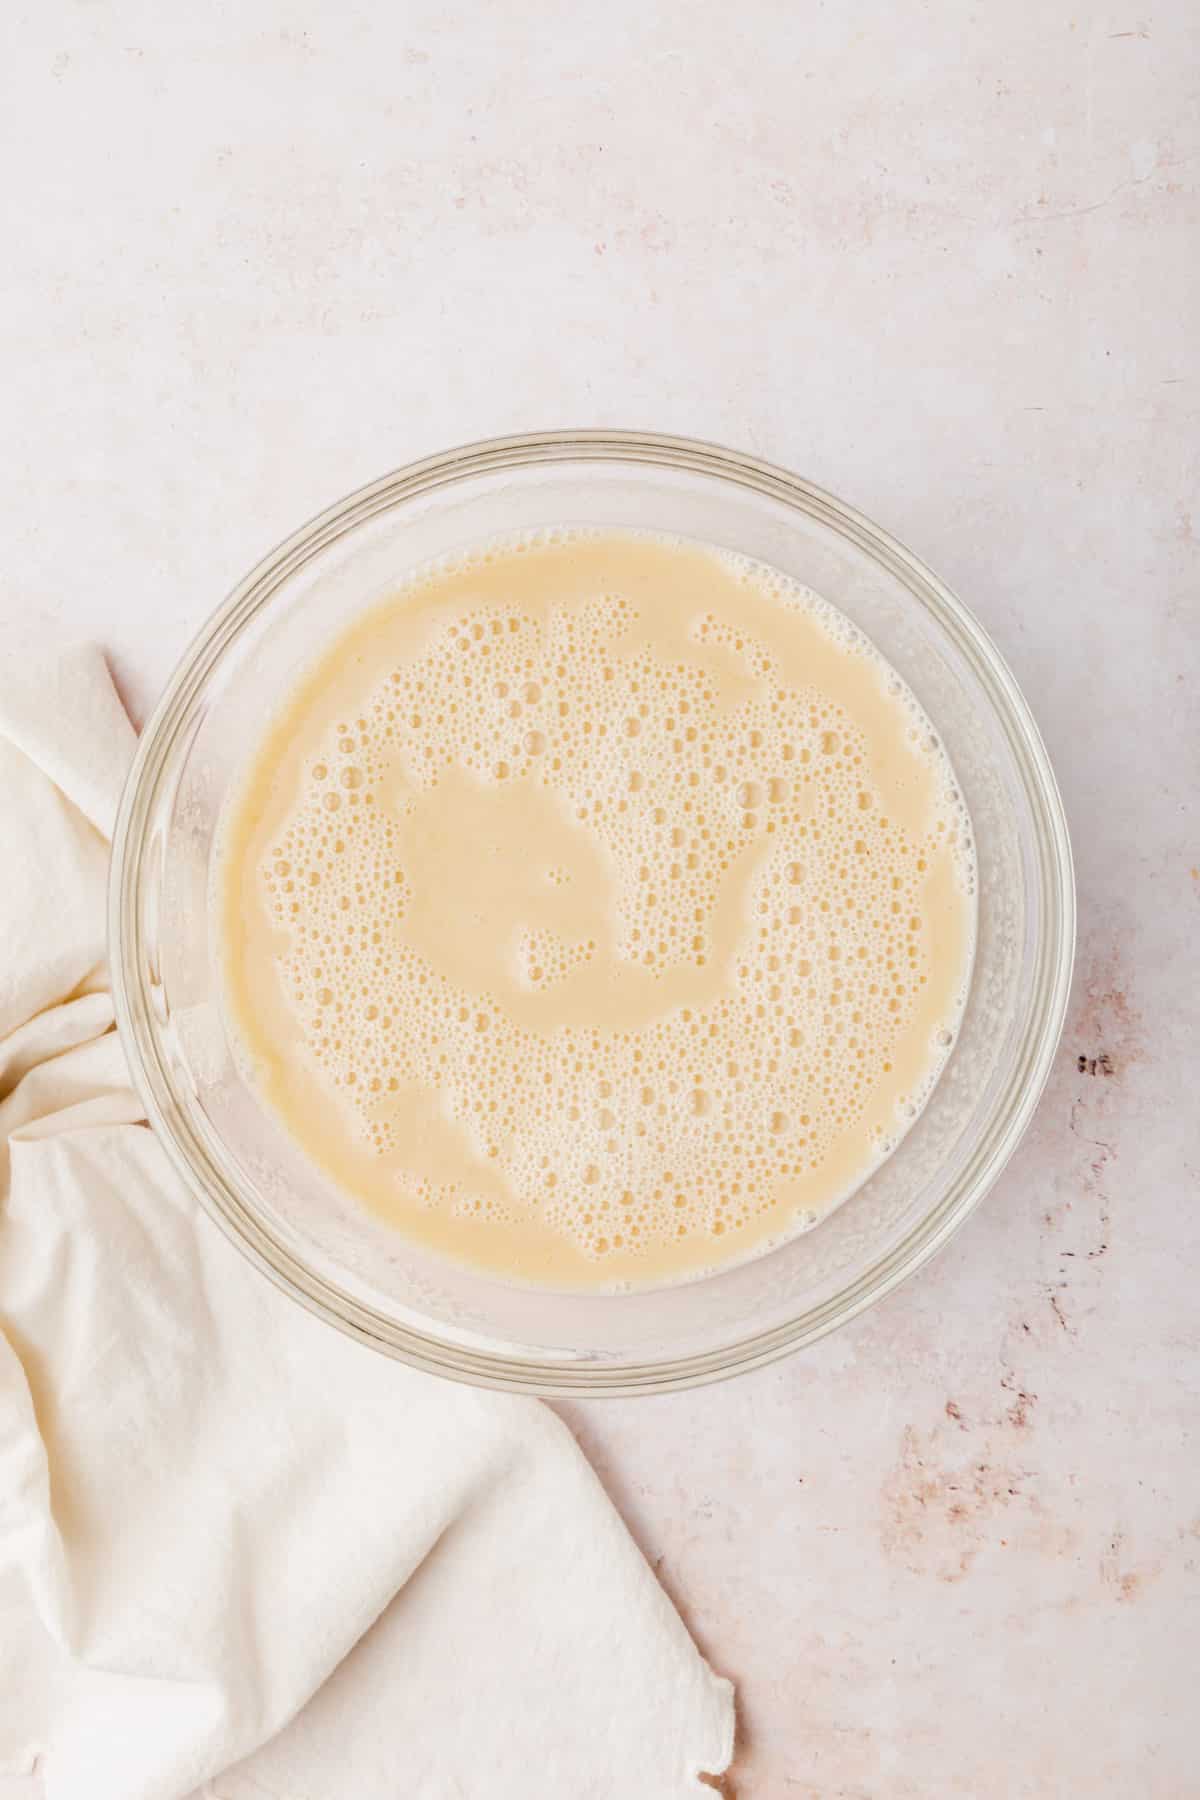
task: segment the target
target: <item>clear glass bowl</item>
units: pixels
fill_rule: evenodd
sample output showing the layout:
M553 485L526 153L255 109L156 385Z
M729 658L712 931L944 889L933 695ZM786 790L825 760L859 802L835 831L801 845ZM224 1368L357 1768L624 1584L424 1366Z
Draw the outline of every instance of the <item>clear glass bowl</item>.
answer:
M905 548L854 510L785 471L717 446L654 435L596 431L531 435L468 446L404 468L340 502L286 540L235 589L187 652L142 736L116 825L111 882L111 949L118 1016L134 1078L167 1153L216 1221L288 1293L341 1329L422 1369L484 1385L546 1394L659 1392L721 1377L769 1362L849 1320L925 1263L987 1192L1024 1131L1046 1078L1063 1023L1073 955L1074 899L1069 841L1053 773L1029 710L1001 658L964 606ZM228 786L270 715L314 653L355 612L393 590L410 567L453 548L516 528L563 524L647 528L708 540L774 564L837 605L869 635L914 691L946 743L972 816L980 871L979 931L972 987L958 1043L932 1099L897 1151L850 1200L814 1229L758 1259L684 1286L610 1297L530 1291L451 1264L413 1246L332 1188L240 1079L219 1008L209 896L213 840Z

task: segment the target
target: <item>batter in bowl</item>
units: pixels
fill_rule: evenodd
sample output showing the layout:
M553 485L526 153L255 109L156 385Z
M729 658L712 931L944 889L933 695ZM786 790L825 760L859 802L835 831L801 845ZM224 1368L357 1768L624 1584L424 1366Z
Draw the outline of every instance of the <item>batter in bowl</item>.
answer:
M917 1116L951 1048L965 1001L975 930L975 878L968 821L947 759L913 697L870 644L837 612L775 570L692 541L638 533L549 530L486 545L423 571L326 650L271 727L231 801L216 870L225 1005L238 1055L264 1100L308 1154L340 1185L419 1243L518 1281L606 1289L681 1281L761 1251L814 1223L866 1179Z

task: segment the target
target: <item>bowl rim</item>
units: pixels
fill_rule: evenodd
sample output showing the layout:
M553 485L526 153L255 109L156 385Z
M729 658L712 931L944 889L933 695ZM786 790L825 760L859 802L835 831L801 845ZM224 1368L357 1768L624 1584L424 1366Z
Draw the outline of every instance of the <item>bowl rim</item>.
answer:
M969 608L899 540L829 492L765 460L701 440L629 429L537 431L473 442L404 465L322 510L279 543L235 586L186 648L142 732L120 801L113 837L109 886L108 934L115 1013L131 1076L169 1161L219 1227L283 1292L350 1335L418 1369L483 1387L551 1396L614 1396L679 1390L761 1367L818 1339L863 1312L926 1264L964 1222L1000 1174L1028 1126L1050 1071L1064 1023L1074 958L1076 905L1072 854L1061 794L1033 715L1006 663ZM369 519L418 496L473 476L565 461L642 463L718 477L797 508L835 530L889 571L936 621L987 692L1025 788L1046 918L1035 944L1031 1002L1022 1037L985 1132L947 1194L910 1233L839 1291L786 1322L711 1349L667 1360L558 1363L536 1354L496 1354L397 1323L307 1267L262 1221L223 1177L181 1104L160 1041L154 963L148 950L140 889L149 826L175 771L171 755L215 664L243 627L306 562Z

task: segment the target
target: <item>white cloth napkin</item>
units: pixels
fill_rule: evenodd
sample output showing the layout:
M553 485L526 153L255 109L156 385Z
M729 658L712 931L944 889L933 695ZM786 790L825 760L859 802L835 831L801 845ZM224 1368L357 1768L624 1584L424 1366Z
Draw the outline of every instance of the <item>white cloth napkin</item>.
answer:
M709 1792L697 1772L724 1770L732 1750L732 1690L705 1665L566 1431L546 1408L435 1381L360 1347L283 1297L228 1244L173 1175L131 1089L115 1031L104 966L104 890L108 836L134 735L95 649L0 674L0 1776L37 1769L47 1800L178 1800L198 1790L222 1800L589 1800L663 1800Z

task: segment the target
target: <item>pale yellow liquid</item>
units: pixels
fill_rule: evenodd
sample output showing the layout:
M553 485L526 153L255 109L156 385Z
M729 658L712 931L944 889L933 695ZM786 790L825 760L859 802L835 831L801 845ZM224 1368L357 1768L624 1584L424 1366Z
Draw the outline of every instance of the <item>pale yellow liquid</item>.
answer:
M925 1100L956 1032L969 975L976 906L969 831L947 762L907 689L841 616L772 570L681 539L559 531L486 548L416 578L329 648L269 731L230 807L217 874L227 1009L246 1069L299 1144L335 1181L415 1241L512 1279L562 1286L611 1287L675 1281L757 1252L810 1225L852 1191L894 1145Z

